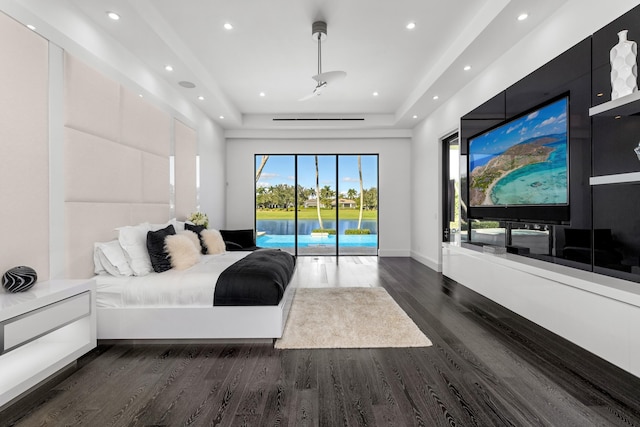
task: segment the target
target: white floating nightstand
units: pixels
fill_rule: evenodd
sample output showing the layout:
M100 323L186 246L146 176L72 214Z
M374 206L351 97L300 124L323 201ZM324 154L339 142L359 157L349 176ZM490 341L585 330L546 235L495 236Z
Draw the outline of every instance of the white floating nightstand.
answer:
M84 354L96 347L96 329L95 284L94 280L55 280L44 282L38 282L28 291L16 293L0 292L0 409L71 363Z

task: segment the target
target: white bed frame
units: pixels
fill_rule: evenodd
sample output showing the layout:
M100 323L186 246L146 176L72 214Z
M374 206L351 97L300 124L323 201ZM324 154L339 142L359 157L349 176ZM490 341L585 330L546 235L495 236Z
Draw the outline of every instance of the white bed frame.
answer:
M293 281L286 289L280 304L276 306L232 306L145 308L97 308L97 340L180 340L189 339L193 340L216 339L268 339L281 337L289 314L295 291Z

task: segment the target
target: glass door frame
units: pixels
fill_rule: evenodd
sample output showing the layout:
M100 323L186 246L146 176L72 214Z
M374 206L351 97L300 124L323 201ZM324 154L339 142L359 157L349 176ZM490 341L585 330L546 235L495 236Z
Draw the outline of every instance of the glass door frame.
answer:
M375 254L362 254L359 256L378 256L379 248L379 201L380 197L379 192L379 153L363 153L359 154L349 153L320 153L316 154L302 153L295 154L287 153L277 153L273 154L257 153L254 156L254 177L256 172L256 159L266 155L269 156L292 156L294 161L294 219L294 256L347 256L351 254L340 254L340 208L339 203L340 197L339 172L340 174L339 159L342 156L375 156L376 160L376 213L376 241ZM298 211L299 196L298 185L298 173L299 167L298 156L317 156L333 156L335 159L335 193L334 198L336 205L336 215L335 219L336 227L335 252L328 254L299 254L298 225L299 218ZM258 183L254 178L254 228L257 240L258 225L256 195L257 193Z
M455 218L455 206L458 201L455 192L455 184L453 189L450 188L451 174L450 165L451 160L450 153L452 145L457 145L461 149L461 144L458 131L442 139L442 241L446 243L450 242L452 238L452 234L450 229L451 219L451 209L453 209L454 220ZM458 182L460 182L460 177L458 174ZM451 207L451 202L454 206Z

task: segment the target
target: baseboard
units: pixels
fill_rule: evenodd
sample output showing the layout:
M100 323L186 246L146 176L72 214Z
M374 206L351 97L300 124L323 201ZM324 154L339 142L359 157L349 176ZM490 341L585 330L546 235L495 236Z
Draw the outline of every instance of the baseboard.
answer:
M409 250L389 249L379 249L378 252L378 256L383 257L408 257L410 256L410 252Z
M225 338L218 338L214 339L98 339L98 345L154 345L158 344L163 345L181 344L188 345L203 345L234 344L273 344L274 338L237 339Z
M438 272L442 272L442 266L439 262L428 257L422 255L412 250L410 256L417 261L426 266Z

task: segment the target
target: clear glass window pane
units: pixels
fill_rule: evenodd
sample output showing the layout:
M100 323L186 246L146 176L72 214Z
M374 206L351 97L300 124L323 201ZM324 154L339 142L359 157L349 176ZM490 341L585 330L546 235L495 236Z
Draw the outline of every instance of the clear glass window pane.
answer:
M295 155L255 155L256 184L255 188L256 230L257 235L256 244L261 247L278 248L295 254Z

